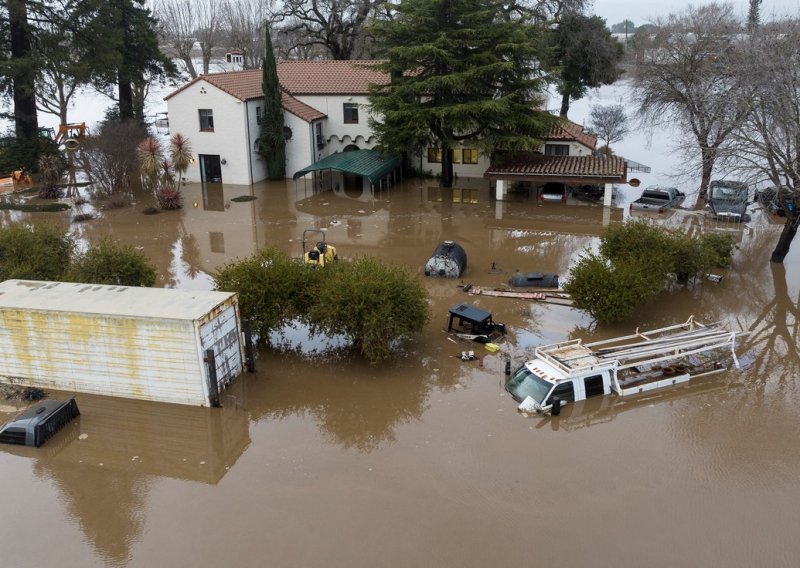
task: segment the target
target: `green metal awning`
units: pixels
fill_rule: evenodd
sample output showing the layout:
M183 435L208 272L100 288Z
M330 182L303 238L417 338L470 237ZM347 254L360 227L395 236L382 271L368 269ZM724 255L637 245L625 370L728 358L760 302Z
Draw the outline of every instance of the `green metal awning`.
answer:
M373 184L377 182L384 176L401 165L401 159L370 150L355 150L351 151L334 153L313 164L294 173L293 180L312 172L331 169L368 177Z

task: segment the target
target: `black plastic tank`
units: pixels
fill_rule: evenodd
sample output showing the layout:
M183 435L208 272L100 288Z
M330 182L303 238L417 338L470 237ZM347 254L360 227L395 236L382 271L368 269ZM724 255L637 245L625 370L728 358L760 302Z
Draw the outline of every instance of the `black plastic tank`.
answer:
M462 247L453 241L448 240L437 246L432 255L425 265L425 275L428 276L450 278L459 278L467 266L467 257L466 253Z
M521 287L559 288L558 274L535 272L526 272L528 273L515 272L512 276L509 282L512 286Z

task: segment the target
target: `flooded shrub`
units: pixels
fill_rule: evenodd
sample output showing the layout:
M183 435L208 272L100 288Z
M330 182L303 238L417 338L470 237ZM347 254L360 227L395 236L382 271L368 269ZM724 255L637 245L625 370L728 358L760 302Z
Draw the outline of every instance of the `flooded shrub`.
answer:
M139 251L131 246L115 244L112 240L106 239L91 245L86 252L76 257L67 276L68 281L96 284L103 284L133 286L153 286L156 278L156 270L152 263Z
M264 344L269 342L269 332L276 332L287 326L301 324L308 327L312 333L344 336L370 363L388 359L398 342L421 331L428 319L427 296L421 281L406 269L386 264L377 259L365 258L351 262L339 261L317 270L292 260L284 252L269 247L246 259L235 261L223 267L215 277L216 290L238 292L241 317L253 321L253 330Z
M109 210L120 209L128 206L131 204L132 200L129 194L118 193L107 196L100 204L100 208L104 210Z
M624 223L609 226L601 237L600 254L611 261L639 258L662 253L668 248L669 231L641 220L635 220Z
M613 263L601 255L587 254L580 259L570 272L570 279L563 287L571 296L575 307L587 311L600 323L611 323L621 321L631 316L636 308L662 290L666 281L667 271L663 262L640 262L636 260L624 260Z
M68 270L74 248L74 242L63 230L51 225L39 224L35 226L16 225L0 228L0 281L13 278L37 280L59 280Z
M703 234L700 238L701 243L706 249L713 266L726 267L730 266L732 254L736 243L733 235L726 233L720 233L713 232Z
M320 287L310 307L308 320L315 329L331 334L340 334L346 336L354 347L372 364L391 358L393 348L399 342L421 331L428 320L427 295L420 279L405 268L387 264L376 258L365 257L351 262L341 262L325 267Z
M291 260L287 254L275 248L266 248L248 258L231 262L218 271L215 277L215 288L222 291L238 292L241 317L252 321L254 331L263 343L268 342L269 331L276 331L304 314L314 300L314 296L321 273Z
M183 198L180 190L174 187L161 187L156 191L156 196L160 207L165 210L176 210L182 208Z
M672 260L672 272L679 283L687 283L689 280L705 273L714 263L709 250L700 239L678 232L670 234L669 244Z

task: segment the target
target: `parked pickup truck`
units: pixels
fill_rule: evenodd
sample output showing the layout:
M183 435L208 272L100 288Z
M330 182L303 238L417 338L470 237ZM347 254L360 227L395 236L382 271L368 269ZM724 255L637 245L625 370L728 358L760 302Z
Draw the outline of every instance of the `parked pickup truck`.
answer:
M641 196L630 204L630 211L645 211L659 213L663 213L666 209L680 205L685 198L685 194L672 187L663 188L659 187L650 187L645 189Z
M691 379L720 372L729 366L740 367L735 352L735 340L744 333L725 330L719 323L704 325L690 317L686 322L644 332L637 329L635 334L584 344L580 339L537 347L533 358L518 368L505 385L506 390L518 401L523 402L518 408L525 412L547 412L558 415L562 405L583 400L596 395L607 395L613 392L620 396L626 396L687 382Z

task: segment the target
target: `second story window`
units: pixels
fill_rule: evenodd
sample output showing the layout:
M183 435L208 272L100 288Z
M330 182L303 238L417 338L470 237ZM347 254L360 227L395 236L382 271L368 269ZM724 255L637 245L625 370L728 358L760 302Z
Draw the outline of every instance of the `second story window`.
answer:
M213 111L210 109L199 109L199 113L200 129L201 132L213 132L214 130Z
M356 103L345 102L343 105L343 115L345 124L359 124L358 108L358 104Z
M560 144L545 144L545 155L565 156L569 155L569 146Z
M263 120L263 114L262 107L257 105L256 110L256 121L258 125L261 125Z
M317 148L320 149L324 147L326 143L323 133L322 126L322 122L316 122L314 126L315 135Z

